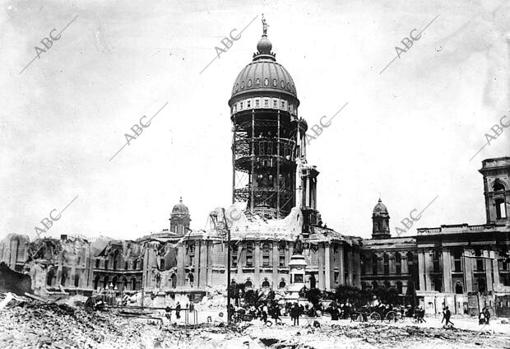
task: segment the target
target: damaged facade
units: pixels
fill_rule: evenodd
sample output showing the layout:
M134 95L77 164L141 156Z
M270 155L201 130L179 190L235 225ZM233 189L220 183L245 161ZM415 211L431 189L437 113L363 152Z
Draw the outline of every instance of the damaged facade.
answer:
M303 282L306 287L332 291L341 284L364 288L395 288L402 297L415 289L427 307L440 296L458 313L465 308L470 293L510 295L510 269L508 255L510 224L510 157L484 160L480 171L483 175L487 222L482 225L443 225L437 228L420 228L415 236L391 237L389 209L379 200L372 212L372 239L366 239L341 234L323 225L317 206L318 169L306 161L306 121L298 115L299 101L293 79L285 68L277 62L265 27L251 63L242 69L234 83L229 104L233 129L232 152L233 166L232 205L227 210L217 209L211 212L206 227L201 230L190 230L191 215L182 200L171 211L169 228L133 241L102 239L90 242L83 238L64 236L59 240L47 238L30 242L27 236L11 234L0 243L0 259L12 269L29 273L32 278L32 288L39 293L51 292L90 293L103 289L132 293L143 289L144 293L166 295L185 294L199 297L213 289L226 290L227 245L226 241L227 227L231 234L231 279L248 287L286 290L291 282L289 266L298 235L302 242L302 254L307 264ZM497 299L492 298L494 308L498 306Z

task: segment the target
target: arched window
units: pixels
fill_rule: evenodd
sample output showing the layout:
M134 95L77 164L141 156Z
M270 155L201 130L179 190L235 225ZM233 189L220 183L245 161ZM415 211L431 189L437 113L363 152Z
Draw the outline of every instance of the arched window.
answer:
M365 275L366 273L366 257L363 255L361 255L360 258L361 274L361 275Z
M109 262L107 258L104 262L104 269L108 269L108 263L109 265L108 261Z
M194 276L193 273L189 273L188 275L188 279L190 283L191 287L193 287L194 280Z
M133 262L133 269L136 270L137 268L137 262L136 258Z
M505 199L503 198L496 198L495 200L496 214L496 218L499 219L506 219L507 217L507 212L506 208ZM493 190L496 192L505 192L505 186L498 180L496 180L493 185Z
M132 290L137 290L137 283L136 278L133 277L131 281L131 284Z
M237 268L238 260L238 254L239 248L237 244L236 244L231 247L231 266L235 268L236 266Z
M122 288L123 290L127 290L128 288L128 281L126 277L123 277L122 282Z
M264 288L266 288L270 287L270 284L267 278L266 277L262 283L262 287Z
M113 270L117 270L119 254L119 251L117 250L116 249L113 255Z
M96 259L95 264L96 269L98 269L100 266L100 260L98 259Z
M377 255L373 254L372 257L372 273L373 275L377 275L378 271L378 259Z
M62 271L61 278L61 285L64 286L65 286L66 282L68 278L68 271L66 267L64 267Z
M265 243L263 244L262 253L262 264L264 267L268 267L270 264L270 247L269 243Z
M79 274L75 274L74 279L74 285L75 287L79 287L79 282L80 278Z
M53 284L53 280L55 276L55 273L53 268L52 268L48 271L46 280L47 286L52 286Z
M496 180L493 185L493 190L496 191L505 191L505 186L498 180Z
M253 244L252 242L248 242L246 246L246 267L252 267L253 265Z
M312 274L309 279L310 283L310 289L312 289L316 288L316 280L314 274Z
M99 282L100 278L99 276L96 276L94 280L94 290L97 290L99 286Z
M401 258L401 254L398 252L396 252L395 255L395 266L396 274L400 275L402 271Z
M458 281L455 286L455 293L458 294L463 294L463 287L462 283Z
M245 281L245 288L251 288L253 285L250 279L247 279L246 283Z
M397 286L397 290L399 294L403 294L403 285L401 281L397 281L396 286Z
M283 278L282 278L279 284L279 288L285 288L286 286L286 284Z
M171 283L171 287L174 288L176 288L177 284L177 278L175 273L173 274L172 274L170 279Z
M383 258L384 274L387 275L389 274L389 255L386 253L384 253Z
M407 260L408 272L409 274L413 274L414 272L414 257L412 253L410 252L408 252L407 255Z
M279 245L279 266L284 268L286 260L285 255L285 242L281 242Z

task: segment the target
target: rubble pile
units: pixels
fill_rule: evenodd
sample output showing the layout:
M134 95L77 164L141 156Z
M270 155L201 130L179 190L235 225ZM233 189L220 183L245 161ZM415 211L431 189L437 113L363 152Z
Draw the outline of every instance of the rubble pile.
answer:
M31 301L26 302L22 301L2 309L0 316L0 348L26 348L30 347L43 348L95 348L104 343L115 343L110 347L128 347L129 342L136 342L135 338L140 337L140 331L144 324L131 323L129 332L124 332L125 321L113 314L96 312L89 313L81 309L77 309L65 304L58 304L54 303L48 304Z
M185 348L216 349L239 348L262 349L266 348L281 349L373 348L436 348L510 348L509 336L496 335L485 332L424 327L415 326L410 324L406 326L395 326L382 324L350 323L338 324L322 323L320 328L305 325L300 327L275 325L270 327L265 326L258 321L244 322L237 326L227 326L223 323L210 324L206 323L189 327L172 324L149 318L123 317L121 313L113 310L105 311L86 311L80 306L76 307L66 303L48 303L28 298L8 295L2 299L4 307L0 309L0 348L141 348L145 349L166 348Z

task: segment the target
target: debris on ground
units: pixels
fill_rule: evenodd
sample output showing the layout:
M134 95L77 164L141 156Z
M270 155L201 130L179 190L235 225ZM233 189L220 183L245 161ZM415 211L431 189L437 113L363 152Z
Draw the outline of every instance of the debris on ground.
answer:
M267 327L258 321L229 325L222 323L204 323L186 326L159 319L154 313L151 319L147 313L142 316L126 316L126 310L109 309L109 311L87 310L82 306L83 300L78 298L49 302L42 302L32 298L3 293L0 297L0 336L0 348L142 348L146 349L159 348L194 348L207 349L212 348L289 349L364 348L436 348L497 348L508 347L509 336L494 335L488 332L422 327L411 325L398 327L380 323L333 324L322 321L320 327L308 326L296 327L285 325Z

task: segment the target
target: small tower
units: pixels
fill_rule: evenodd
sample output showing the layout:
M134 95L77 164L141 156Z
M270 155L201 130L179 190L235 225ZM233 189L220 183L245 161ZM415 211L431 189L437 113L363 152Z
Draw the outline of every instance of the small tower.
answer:
M387 209L385 205L383 204L381 199L379 198L378 202L374 208L372 218L373 222L373 226L372 239L384 239L391 238L389 226L389 221L390 217Z
M509 212L510 214L510 157L502 157L498 158L486 159L482 161L482 168L478 171L483 175L487 225L488 224L506 224L510 223Z
M183 203L182 197L180 197L179 203L174 206L171 213L170 218L170 231L179 236L183 236L189 228L191 220L188 207L185 205Z

